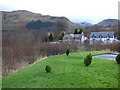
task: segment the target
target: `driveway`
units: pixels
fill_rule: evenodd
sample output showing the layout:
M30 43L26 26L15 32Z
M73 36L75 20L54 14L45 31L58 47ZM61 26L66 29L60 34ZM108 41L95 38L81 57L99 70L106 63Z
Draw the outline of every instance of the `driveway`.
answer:
M118 52L110 52L112 53L108 53L99 55L93 55L93 58L99 58L112 60L116 60L116 56L118 55Z

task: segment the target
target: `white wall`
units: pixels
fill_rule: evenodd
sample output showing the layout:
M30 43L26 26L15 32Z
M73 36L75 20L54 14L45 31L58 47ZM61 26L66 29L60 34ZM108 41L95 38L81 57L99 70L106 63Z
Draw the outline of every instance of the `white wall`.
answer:
M108 38L101 38L101 42L102 40L104 44L113 43L114 39L115 38L109 38L110 39L108 43L107 40ZM94 39L92 38L90 38L90 43L91 45L94 44L92 40ZM95 44L96 42L96 41L100 41L100 38L94 38L95 40Z

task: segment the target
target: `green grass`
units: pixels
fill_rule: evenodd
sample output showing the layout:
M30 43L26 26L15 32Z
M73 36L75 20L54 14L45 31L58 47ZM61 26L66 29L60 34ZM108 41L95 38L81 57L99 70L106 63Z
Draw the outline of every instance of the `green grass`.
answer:
M64 55L66 54L61 55L51 56L44 60L30 67L24 69L18 72L2 78L3 82L2 81L3 87L4 88L118 88L118 66L116 63L116 61L104 59L100 59L94 58L91 65L87 67L84 64L84 60L85 56L91 51L81 51L83 52L78 52L72 53L71 52L69 56ZM50 73L46 73L45 70L45 66L48 64L52 66L52 70ZM98 54L105 53L108 51L92 51L92 55L94 54Z

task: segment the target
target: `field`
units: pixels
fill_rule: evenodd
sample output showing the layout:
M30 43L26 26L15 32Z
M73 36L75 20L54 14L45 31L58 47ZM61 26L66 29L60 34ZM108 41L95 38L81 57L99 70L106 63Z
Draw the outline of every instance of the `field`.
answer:
M87 67L84 64L84 60L85 56L91 51L82 51L83 52L78 52L70 53L70 55L68 56L64 55L66 54L60 55L51 56L44 60L39 62L32 66L24 69L20 71L2 78L2 82L3 88L118 88L118 66L116 63L116 61L104 59L101 59L93 58L91 65ZM52 66L52 70L50 73L46 73L45 70L45 66L48 64ZM107 51L92 51L92 55L95 54L99 54L109 52Z

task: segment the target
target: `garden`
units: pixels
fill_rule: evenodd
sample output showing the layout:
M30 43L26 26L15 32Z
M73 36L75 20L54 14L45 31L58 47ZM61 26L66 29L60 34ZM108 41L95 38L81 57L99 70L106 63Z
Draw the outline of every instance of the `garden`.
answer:
M101 59L97 58L93 58L90 56L98 54L108 53L110 51L82 51L80 52L73 52L68 54L68 53L60 55L56 55L50 56L46 59L35 64L34 65L19 71L10 75L6 76L2 78L2 87L5 88L118 88L118 78L119 80L118 73L118 65L116 61L114 60ZM89 61L87 65L86 62L87 58L91 58L90 63ZM69 52L69 50L66 51Z

